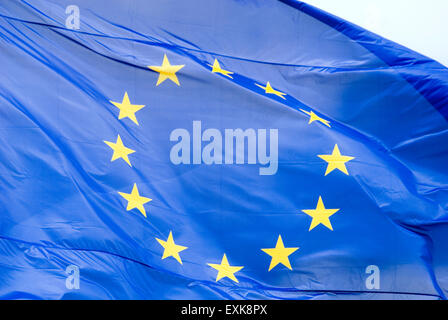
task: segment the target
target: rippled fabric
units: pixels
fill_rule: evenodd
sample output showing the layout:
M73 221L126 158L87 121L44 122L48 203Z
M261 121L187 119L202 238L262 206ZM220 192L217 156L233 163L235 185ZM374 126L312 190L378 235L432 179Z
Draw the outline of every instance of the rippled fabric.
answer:
M0 3L0 299L445 299L448 294L448 70L441 64L297 0L231 0L157 1L11 0ZM225 148L226 130L253 132L258 145L249 140L233 148ZM79 7L79 29L67 29L71 4ZM137 111L122 115L118 106L128 97L130 104L142 107ZM334 213L326 219L315 215L320 203ZM271 172L260 174L268 165L259 152L271 153ZM176 133L191 137L176 154L173 150L181 139ZM159 72L165 57L177 70ZM127 152L116 155L112 146L119 149L118 135ZM137 204L128 201L135 185L138 191ZM288 252L265 250L279 247L279 235ZM166 249L171 239L177 246L171 254ZM73 267L79 271L79 288L74 279ZM337 146L342 158L330 158ZM222 269L226 262L237 269ZM277 131L278 149L273 143ZM215 145L214 153L205 147Z

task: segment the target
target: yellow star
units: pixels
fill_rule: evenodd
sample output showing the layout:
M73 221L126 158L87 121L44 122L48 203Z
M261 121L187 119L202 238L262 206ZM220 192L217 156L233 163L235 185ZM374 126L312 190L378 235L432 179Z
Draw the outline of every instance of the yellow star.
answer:
M329 229L333 231L333 227L332 226L329 218L341 209L326 209L322 200L322 198L320 195L316 209L311 210L302 210L303 212L312 217L312 223L311 223L309 231L313 230L316 227L321 224L325 226Z
M260 249L272 257L271 262L269 267L269 271L270 271L280 263L287 267L288 269L292 270L289 259L288 257L293 253L299 249L298 247L292 248L285 248L282 239L281 235L279 235L275 248L264 249Z
M222 69L217 59L215 59L213 65L208 65L212 67L212 73L219 73L232 79L234 78L231 76L230 75L234 73L227 70Z
M180 86L180 84L176 75L176 72L183 68L186 65L171 65L166 55L165 53L164 56L163 61L161 66L149 66L147 67L154 71L159 72L159 75L158 80L156 86L157 86L162 83L167 79L169 79L175 83L179 86Z
M320 122L326 126L330 128L331 128L330 123L330 121L324 119L315 114L313 111L308 112L302 109L299 109L303 112L310 116L310 119L308 124L312 124L314 121L318 121Z
M129 148L125 147L121 139L120 135L119 134L115 143L107 141L103 141L113 150L113 153L111 161L112 162L120 158L122 158L128 165L132 167L132 166L128 157L128 155L134 153L135 151Z
M318 157L322 159L328 163L327 169L325 175L326 176L334 170L337 169L341 171L347 175L349 175L345 164L350 161L356 158L353 157L341 155L337 143L334 148L333 153L330 155L318 155Z
M118 108L120 109L119 118L118 116L119 120L120 120L127 117L128 118L132 120L135 124L139 125L135 113L145 107L145 105L132 105L130 102L127 91L125 93L123 99L121 103L112 101L109 101Z
M179 246L181 245L176 245L173 239L172 232L171 230L168 237L169 238L165 241L157 238L156 239L159 243L164 249L162 260L168 257L172 257L176 259L182 265L182 261L180 257L179 252L180 252L187 249L189 247Z
M271 87L270 82L267 82L266 87L262 86L263 85L255 84L259 87L264 90L265 90L265 93L269 94L273 94L278 96L283 99L286 100L286 98L284 97L286 94L276 90Z
M227 277L234 281L238 283L238 279L236 278L234 274L244 268L245 267L239 266L230 266L227 259L226 254L224 254L222 259L221 264L214 264L208 263L209 266L219 271L216 280L216 282L225 277Z
M145 209L143 205L151 201L152 201L152 199L140 196L138 189L136 184L134 184L132 191L130 194L119 192L118 193L124 198L125 198L128 202L126 210L129 211L135 208L137 208L141 213L144 217L147 217Z

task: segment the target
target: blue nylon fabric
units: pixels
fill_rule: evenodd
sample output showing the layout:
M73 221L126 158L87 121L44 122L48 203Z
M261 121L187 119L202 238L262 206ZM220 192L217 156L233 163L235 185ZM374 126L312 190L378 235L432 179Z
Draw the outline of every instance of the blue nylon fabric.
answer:
M299 1L131 1L7 1L0 3L0 145L0 299L446 299L448 284L447 264L448 158L448 70L439 63ZM193 121L201 121L202 131L215 128L224 135L226 129L278 129L278 171L272 176L259 175L260 164L207 165L173 164L170 160L172 130L185 129L193 136ZM271 257L260 249L274 247L280 234L286 247L300 247L289 258L292 270L281 264L268 272ZM333 231L321 225L310 231L311 218L301 210L315 208L320 195L326 207L341 209L330 218ZM349 176L336 169L325 177L327 163L317 156L331 153L336 143L343 154L356 158L346 164ZM172 65L186 65L177 74L180 86L168 79L156 87L159 74L146 66L161 65L165 53ZM117 192L130 193L135 182L141 195L153 199L145 205L146 218L136 209L126 211L127 202ZM119 110L109 101L121 102L126 91L132 103L147 106L136 113L138 126L129 119L118 119ZM171 230L176 243L189 248L181 252L182 265L172 257L162 259L163 249L155 238L166 240ZM132 167L121 159L111 162L112 151L103 141L115 141L118 135L135 153L129 155ZM206 264L219 264L225 252L231 266L245 266L234 274L239 282L226 278L216 281L217 271ZM80 6L80 30L68 30L65 25L67 5ZM366 266L377 265L382 273L380 289L367 289ZM66 267L72 265L80 267L80 290L66 288ZM232 79L210 71L215 58L225 70L233 72ZM310 124L305 109L331 122L331 129L319 122ZM288 95L284 98L266 93L255 84L267 84Z

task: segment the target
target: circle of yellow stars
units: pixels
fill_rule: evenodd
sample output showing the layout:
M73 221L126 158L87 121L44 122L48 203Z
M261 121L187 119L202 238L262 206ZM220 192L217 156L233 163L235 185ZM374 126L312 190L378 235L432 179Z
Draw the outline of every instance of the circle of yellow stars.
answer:
M268 273L280 265L293 271L289 257L298 251L300 247L286 247L282 235L278 235L277 242L273 248L262 248L261 251L270 256L271 260L268 269ZM333 231L333 226L330 218L341 209L329 209L325 207L323 199L320 195L315 209L303 209L302 212L311 218L309 232L321 226ZM350 156L342 155L339 147L336 143L331 154L316 155L316 156L327 163L325 177L337 170L348 176L349 174L346 164L356 158ZM158 74L156 87L168 80L181 87L177 74L186 65L172 65L165 53L161 65L153 65L147 67ZM145 207L152 199L141 195L136 182L129 193L119 191L118 194L127 202L126 211L138 210L147 219L147 213ZM119 109L118 120L128 119L138 126L139 124L136 113L145 107L145 105L132 104L128 92L124 92L121 102L109 101L113 105ZM245 266L234 266L230 264L225 252L220 263L207 263L207 265L217 271L215 282L227 278L237 283L239 282L235 274L242 270ZM106 145L113 150L111 162L121 159L132 168L132 156L136 151L126 145L118 133L115 142L104 140ZM172 230L166 240L155 238L163 249L162 260L172 257L181 265L183 264L180 253L189 248L175 243ZM266 84L254 83L265 95L287 100L288 94L275 89L268 80ZM317 114L312 110L297 109L309 117L309 124L318 123L331 129L331 122ZM212 72L233 80L235 73L223 68L216 58L212 64L207 64Z

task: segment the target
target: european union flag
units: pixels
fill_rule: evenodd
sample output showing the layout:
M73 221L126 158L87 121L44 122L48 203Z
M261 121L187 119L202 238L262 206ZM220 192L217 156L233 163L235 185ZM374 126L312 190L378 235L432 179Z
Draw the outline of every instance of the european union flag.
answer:
M448 70L441 64L297 0L232 0L156 1L18 0L0 2L0 297L4 299L370 299L446 299L448 290Z

